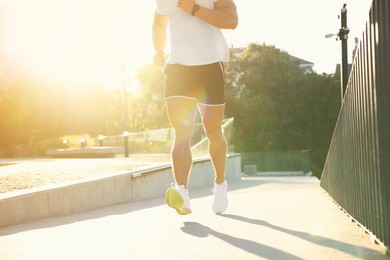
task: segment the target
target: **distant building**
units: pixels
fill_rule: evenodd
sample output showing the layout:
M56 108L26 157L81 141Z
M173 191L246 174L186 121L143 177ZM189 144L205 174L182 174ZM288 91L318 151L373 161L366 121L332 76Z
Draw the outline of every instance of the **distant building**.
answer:
M292 59L297 61L299 65L299 67L303 70L305 74L313 73L313 67L315 64L313 63L300 58L290 55L290 56Z

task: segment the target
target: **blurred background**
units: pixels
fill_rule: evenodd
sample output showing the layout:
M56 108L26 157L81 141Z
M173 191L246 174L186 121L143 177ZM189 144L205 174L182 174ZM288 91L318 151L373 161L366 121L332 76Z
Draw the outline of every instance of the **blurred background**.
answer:
M123 146L125 136L129 144L128 153L169 153L172 136L165 110L164 99L164 76L162 70L151 63L153 52L151 37L151 28L154 12L154 1L141 1L135 6L132 1L118 0L111 1L69 0L1 0L0 5L0 157L45 157L50 149L74 149L106 146L115 147ZM340 59L340 45L337 41L325 39L325 34L337 32L339 25L338 15L343 2L333 0L328 2L303 0L293 3L281 0L271 3L264 1L251 2L237 0L237 5L240 17L240 24L236 31L225 31L231 50L231 61L226 68L226 91L227 95L225 129L228 139L230 152L249 153L301 151L309 151L309 167L316 175L320 176L340 106L340 77L336 69ZM350 35L360 35L366 16L356 20L356 12L368 13L368 1L362 1L359 5L351 2L353 9L350 22L355 26ZM207 154L207 144L198 116L193 138L194 154ZM354 45L350 44L350 60Z

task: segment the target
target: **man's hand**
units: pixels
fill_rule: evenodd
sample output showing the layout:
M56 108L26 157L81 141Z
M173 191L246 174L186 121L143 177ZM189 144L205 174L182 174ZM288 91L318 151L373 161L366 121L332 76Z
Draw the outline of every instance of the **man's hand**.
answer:
M195 0L178 0L177 5L177 7L181 9L185 12L189 14L191 14L193 7L195 4Z
M223 29L235 29L238 24L238 16L234 0L219 0L214 3L214 9L209 9L202 7L196 12L196 17L218 28ZM186 13L191 14L195 4L195 0L177 0L177 7L181 9Z

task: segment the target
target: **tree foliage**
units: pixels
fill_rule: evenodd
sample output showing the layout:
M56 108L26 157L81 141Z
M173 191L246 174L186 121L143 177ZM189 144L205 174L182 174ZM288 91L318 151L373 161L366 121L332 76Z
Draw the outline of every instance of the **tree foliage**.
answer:
M294 58L287 53L272 46L251 44L241 51L232 50L231 60L226 69L227 94L226 117L235 117L235 147L238 152L260 151L268 149L283 150L310 149L314 171L318 173L321 169L325 158L340 106L339 81L331 76L304 72ZM165 127L169 126L163 98L164 90L164 76L161 70L152 64L137 70L136 79L140 85L139 91L133 91L126 85L113 89L104 89L102 85L54 78L47 75L43 78L32 73L26 65L0 58L0 151L19 144L33 144L41 140L73 134L88 134L92 136L100 134L109 135L121 134L124 130L134 132Z
M235 146L239 152L249 152L264 151L268 149L277 150L311 150L313 165L312 165L317 175L322 167L334 128L340 106L339 81L327 75L320 75L313 73L308 73L301 69L297 60L288 54L272 46L251 44L239 54L233 52L231 61L227 69L227 105L226 112L227 116L235 117Z
M166 127L168 123L164 107L163 92L164 88L163 73L154 66L150 65L140 69L137 73L136 78L131 80L138 80L140 85L139 91L131 91L126 88L105 89L99 84L87 82L77 82L70 80L55 78L48 75L44 77L38 77L22 64L16 64L9 60L2 59L0 65L0 152L16 145L31 145L41 140L73 134L87 134L94 136L99 134L110 135L120 134L124 131L142 131L148 129ZM125 98L128 103L128 119L125 123Z

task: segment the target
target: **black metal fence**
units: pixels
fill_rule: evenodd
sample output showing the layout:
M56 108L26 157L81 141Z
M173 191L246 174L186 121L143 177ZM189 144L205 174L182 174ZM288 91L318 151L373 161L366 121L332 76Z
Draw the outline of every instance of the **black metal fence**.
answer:
M390 243L390 0L374 0L372 4L365 30L360 41L351 72L347 89L321 179L321 185L345 211L362 226L376 237L377 241L382 243L388 247Z
M310 171L310 150L294 150L292 151L269 151L261 152L241 153L241 163L243 168L246 165L256 165L258 172L301 172L306 173Z

